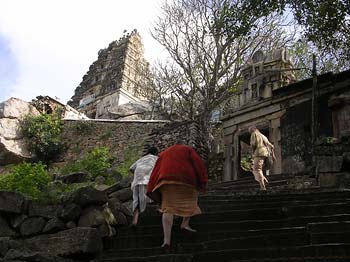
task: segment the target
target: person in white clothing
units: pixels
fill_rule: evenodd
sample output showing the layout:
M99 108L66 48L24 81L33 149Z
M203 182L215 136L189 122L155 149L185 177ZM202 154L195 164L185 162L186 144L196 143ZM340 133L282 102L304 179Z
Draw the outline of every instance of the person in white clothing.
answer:
M151 201L146 195L146 191L147 185L149 181L150 175L156 162L158 158L158 151L156 147L150 147L145 155L134 163L129 168L130 172L134 174L133 180L131 184L131 189L133 192L133 215L132 226L136 226L138 223L139 214L143 212L146 208L147 203Z

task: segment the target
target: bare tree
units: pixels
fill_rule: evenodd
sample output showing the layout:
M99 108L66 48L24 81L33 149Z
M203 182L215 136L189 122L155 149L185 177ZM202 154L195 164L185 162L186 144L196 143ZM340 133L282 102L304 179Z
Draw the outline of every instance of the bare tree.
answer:
M232 0L176 0L170 4L166 2L162 7L162 16L157 20L151 35L165 48L173 62L158 68L155 86L167 85L167 99L176 105L172 107L182 118L198 120L204 137L208 137L208 126L212 111L217 108L220 104L234 94L241 82L240 71L246 60L258 49L265 45L275 46L279 44L284 44L288 39L287 35L276 34L276 30L281 27L278 23L277 16L273 14L258 20L250 19L239 13L241 8L237 0L237 9L238 15L233 28L230 28L230 34L226 34L227 26L225 22L226 13L232 6ZM276 39L272 37L279 35Z

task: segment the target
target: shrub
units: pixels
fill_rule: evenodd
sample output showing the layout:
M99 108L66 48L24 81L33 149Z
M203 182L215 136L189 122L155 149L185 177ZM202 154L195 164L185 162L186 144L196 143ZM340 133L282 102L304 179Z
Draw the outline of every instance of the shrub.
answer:
M63 123L61 119L55 114L44 114L37 116L32 115L28 114L30 115L26 115L22 122L21 129L24 135L27 139L29 150L33 152L40 161L47 162L54 159L61 151L63 147L63 143L61 141L61 135L63 128Z
M129 169L132 164L140 157L138 148L134 147L130 147L125 150L124 159L125 160L117 165L116 171L118 172L124 177L129 175Z
M27 163L23 163L15 166L11 169L9 174L0 177L0 190L11 191L19 192L31 197L37 199L43 198L47 193L47 185L52 180L50 176L46 170L46 165L42 164L41 162L32 164L33 163Z
M111 167L113 161L113 157L107 147L96 147L89 152L84 155L82 159L76 161L68 165L62 169L62 173L65 174L72 173L70 172L84 171L88 172L93 179L98 176L102 176L106 177L106 173L107 169Z
M251 155L242 155L241 158L241 168L245 171L250 172L251 170L252 163L252 159Z

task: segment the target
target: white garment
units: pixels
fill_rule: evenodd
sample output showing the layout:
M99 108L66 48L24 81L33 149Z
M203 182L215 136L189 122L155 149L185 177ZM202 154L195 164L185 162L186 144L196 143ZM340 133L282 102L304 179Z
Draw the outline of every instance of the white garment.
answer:
M147 185L149 181L150 176L158 157L154 155L150 154L149 154L145 156L136 161L133 165L131 165L130 169L134 174L134 178L132 184L131 182L131 187L132 191L133 189L136 185Z

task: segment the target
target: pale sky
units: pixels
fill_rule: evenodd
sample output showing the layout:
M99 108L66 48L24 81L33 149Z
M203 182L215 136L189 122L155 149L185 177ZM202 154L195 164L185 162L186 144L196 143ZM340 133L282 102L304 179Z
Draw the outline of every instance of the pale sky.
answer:
M160 6L163 0L0 0L0 102L4 101L11 97L16 97L26 101L30 101L39 95L48 95L54 97L58 97L61 102L65 103L73 96L75 88L78 86L89 67L97 58L98 51L108 46L110 42L117 40L122 36L124 30L131 31L136 28L141 36L145 49L145 57L151 63L161 56L162 48L151 36L149 32L153 23L160 14Z

